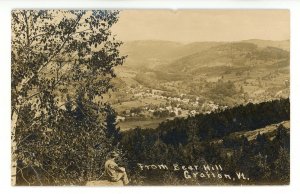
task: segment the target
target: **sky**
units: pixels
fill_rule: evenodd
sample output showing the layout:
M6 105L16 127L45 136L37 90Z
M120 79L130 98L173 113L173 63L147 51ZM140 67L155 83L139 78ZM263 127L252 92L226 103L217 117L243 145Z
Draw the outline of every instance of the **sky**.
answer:
M181 42L187 43L191 42L212 41L235 41L253 39L276 40L285 40L290 39L290 16L288 10L182 10L178 11L168 10L124 10L120 12L119 20L112 28L112 32L118 36L116 37L124 42L138 40L161 40Z

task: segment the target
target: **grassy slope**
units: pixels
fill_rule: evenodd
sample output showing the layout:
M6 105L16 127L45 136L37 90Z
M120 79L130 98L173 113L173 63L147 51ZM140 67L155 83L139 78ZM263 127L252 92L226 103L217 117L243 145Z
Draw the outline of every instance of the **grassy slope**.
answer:
M265 127L261 128L251 131L245 131L233 133L229 136L233 136L240 137L243 135L250 141L256 139L257 135L260 134L264 134L271 139L275 136L277 128L281 123L285 128L290 129L290 121L284 121L276 124L272 124Z

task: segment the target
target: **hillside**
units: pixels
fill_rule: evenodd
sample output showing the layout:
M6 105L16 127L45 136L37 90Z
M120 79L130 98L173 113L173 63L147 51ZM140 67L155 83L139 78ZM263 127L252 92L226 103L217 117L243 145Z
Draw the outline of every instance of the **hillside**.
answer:
M247 67L255 70L263 68L270 68L269 66L275 65L278 63L283 63L280 68L289 67L289 52L275 47L265 47L261 48L256 45L252 43L247 43L241 42L239 43L229 43L216 46L203 51L186 56L179 59L175 61L160 68L168 72L180 72L190 74L198 74L202 72L205 73L205 68L211 69L212 68L218 68L223 73L227 70L232 70L244 68L245 71Z
M245 106L240 106L209 114L203 114L183 119L176 119L164 122L155 129L143 128L136 127L135 129L124 132L122 138L121 143L128 151L128 158L132 159L128 166L137 182L144 181L150 185L154 185L163 180L169 184L202 184L219 184L223 185L227 183L234 184L273 184L277 183L284 184L288 184L289 180L289 145L290 127L289 123L290 117L289 104L289 99L253 104L249 104ZM164 164L168 165L177 164L188 167L187 165L194 165L201 166L209 164L218 164L222 165L223 171L219 173L227 173L233 176L239 171L243 172L249 179L238 179L238 181L227 180L217 181L213 179L201 179L204 177L196 177L193 182L185 177L180 171L171 172L163 171L141 171L135 163L150 164ZM190 166L188 170L195 171Z
M190 43L186 44L182 43L168 41L150 40L144 41L135 41L125 42L122 46L120 50L121 54L128 55L128 57L124 65L128 68L134 68L147 69L157 67L159 68L161 65L165 65L173 61L182 57L190 55L192 53L196 53L210 48L217 45L224 44L221 42L198 42Z
M290 51L290 40L275 41L267 40L251 39L249 40L245 40L241 42L243 42L252 43L258 46L259 47L274 47L279 48L283 50Z
M264 134L271 139L274 139L276 130L277 130L278 126L282 125L284 128L288 129L288 133L289 133L290 125L290 121L282 121L282 122L275 124L268 125L264 127L251 131L246 131L236 132L229 135L231 137L239 138L243 136L247 138L249 140L247 141L252 141L256 139L259 134L261 135Z
M157 65L161 63L165 64L181 58L187 56L207 50L213 47L219 46L224 44L228 44L228 42L203 42L183 43L167 41L153 40L141 40L139 41L133 41L125 42L121 47L120 52L125 55L129 55L127 59L124 66L131 67L144 67L150 68ZM273 47L279 48L286 51L289 51L289 40L283 41L278 41L262 40L253 39L232 43L250 43L255 45L260 48Z

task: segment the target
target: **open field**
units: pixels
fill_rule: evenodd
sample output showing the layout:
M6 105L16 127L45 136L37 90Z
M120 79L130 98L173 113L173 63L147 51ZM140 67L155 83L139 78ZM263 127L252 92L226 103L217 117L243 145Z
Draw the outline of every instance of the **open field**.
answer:
M156 119L148 119L140 120L142 119L129 121L120 122L118 123L118 127L120 127L121 131L124 131L138 127L147 128L155 128L162 122L167 120L168 118L158 118ZM169 118L169 119L173 119L171 118Z
M257 129L252 131L244 131L233 133L229 136L235 136L239 137L243 135L244 136L250 141L254 140L257 136L259 134L264 134L268 136L270 136L271 139L274 138L274 134L278 127L278 126L282 124L285 128L290 129L290 121L283 121L283 122L266 126L267 127Z

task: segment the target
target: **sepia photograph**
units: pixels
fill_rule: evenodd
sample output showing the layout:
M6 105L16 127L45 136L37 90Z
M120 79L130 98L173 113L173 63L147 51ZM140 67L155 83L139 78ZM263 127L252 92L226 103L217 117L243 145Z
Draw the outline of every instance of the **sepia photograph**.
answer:
M65 9L35 10L13 9L11 13L11 177L11 186L147 186L268 185L290 185L290 12L286 9L264 9L166 10L135 9L113 10L69 10Z

